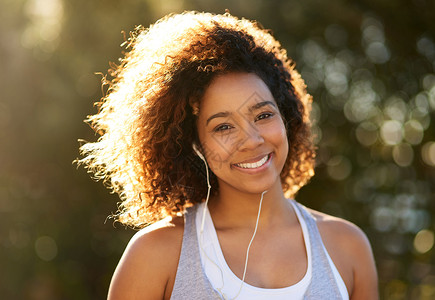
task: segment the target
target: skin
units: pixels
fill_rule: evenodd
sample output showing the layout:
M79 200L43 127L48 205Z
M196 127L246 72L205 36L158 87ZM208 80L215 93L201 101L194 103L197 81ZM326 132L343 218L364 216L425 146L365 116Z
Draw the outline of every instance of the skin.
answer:
M258 230L250 251L248 269L245 281L249 284L263 288L279 288L292 285L303 279L307 266L307 257L301 228L293 208L283 194L279 175L288 154L288 145L284 124L269 89L257 75L245 73L231 73L216 78L208 88L201 103L197 126L202 151L210 168L217 175L220 193L209 201L209 208L226 262L236 276L242 279L245 260L246 249L251 239L256 220L261 193L265 191ZM178 264L184 227L182 218L167 218L137 233L130 242L113 276L109 291L108 299L170 299ZM370 245L364 233L356 226L346 221L311 210L317 224L326 248L344 281L351 299L378 299L377 275ZM259 162L265 156L268 162L254 170L244 169L242 164Z

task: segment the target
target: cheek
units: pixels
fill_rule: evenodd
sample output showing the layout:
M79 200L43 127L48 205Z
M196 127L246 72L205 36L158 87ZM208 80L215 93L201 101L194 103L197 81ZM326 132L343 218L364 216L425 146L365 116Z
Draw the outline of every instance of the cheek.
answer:
M289 147L288 143L287 132L285 127L283 123L281 121L279 125L278 123L276 126L270 133L271 142L275 145L275 147L279 149L283 160L285 161L287 159Z
M268 128L268 132L266 134L277 143L286 143L287 145L287 132L284 124L281 119L279 122L275 122Z
M230 152L226 150L225 145L219 140L210 136L203 139L202 141L202 145L205 156L208 164L211 169L214 173L218 173L222 168L224 163L228 162L230 157Z
M240 134L233 130L232 132L220 134L221 133L210 133L204 136L203 143L203 147L207 148L207 153L213 161L224 162L229 161L231 157L237 150L241 138Z
M284 146L283 144L285 156L284 160L287 160L288 155L289 151L289 146L288 139L285 131L284 134Z

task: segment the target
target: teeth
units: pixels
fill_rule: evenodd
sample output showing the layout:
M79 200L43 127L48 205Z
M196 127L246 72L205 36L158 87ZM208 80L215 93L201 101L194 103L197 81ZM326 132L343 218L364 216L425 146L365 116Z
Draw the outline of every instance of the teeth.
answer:
M257 168L265 164L268 159L268 155L266 156L257 162L253 163L247 163L235 164L238 166L242 168L250 169Z

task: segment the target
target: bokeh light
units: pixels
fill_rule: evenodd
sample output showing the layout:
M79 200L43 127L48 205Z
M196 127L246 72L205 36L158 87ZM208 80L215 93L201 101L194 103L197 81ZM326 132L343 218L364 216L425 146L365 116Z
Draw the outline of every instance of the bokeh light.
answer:
M352 165L349 159L344 156L339 155L331 158L327 163L327 168L329 176L333 179L338 180L343 180L347 178L351 173L352 169Z
M378 129L376 125L376 124L367 121L365 122L360 123L356 129L356 136L359 142L363 145L367 147L368 147L374 144L378 139Z
M424 230L419 231L416 235L414 239L414 247L416 251L422 254L423 254L429 251L433 248L435 239L434 238L434 233L433 231L424 229Z
M410 166L412 164L414 157L414 153L413 149L409 144L405 143L400 143L402 144L395 145L393 148L392 156L396 164L402 167Z
M435 142L431 141L426 143L422 146L422 151L421 149L422 154L422 158L425 163L430 166L435 167Z
M40 50L34 52L36 58L43 60L47 60L54 51L55 51L59 44L59 38L61 33L64 13L64 8L62 0L28 0L23 9L25 15L29 18L29 22L21 37L21 45L26 48Z
M37 256L41 259L45 261L50 261L54 259L57 255L58 249L57 245L55 241L52 237L46 236L40 236L35 242L35 249Z
M390 53L388 48L385 43L383 24L375 18L371 17L366 17L362 23L362 43L365 48L365 53L369 59L372 63L382 64L386 62L390 59Z
M403 129L402 125L399 121L393 120L387 120L382 124L381 128L380 135L384 143L388 145L396 145L400 143L402 141L403 137Z
M424 134L424 129L420 122L416 120L410 120L404 124L404 137L407 142L413 145L417 145L420 144L423 138Z

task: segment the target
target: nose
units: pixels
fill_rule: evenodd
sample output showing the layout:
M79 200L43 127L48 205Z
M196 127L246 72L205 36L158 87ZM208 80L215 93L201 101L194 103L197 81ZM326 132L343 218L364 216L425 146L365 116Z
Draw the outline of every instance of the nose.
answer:
M253 124L250 123L245 125L243 129L239 140L238 147L237 147L239 151L250 150L257 148L259 146L264 143L264 139L263 135L259 129Z

